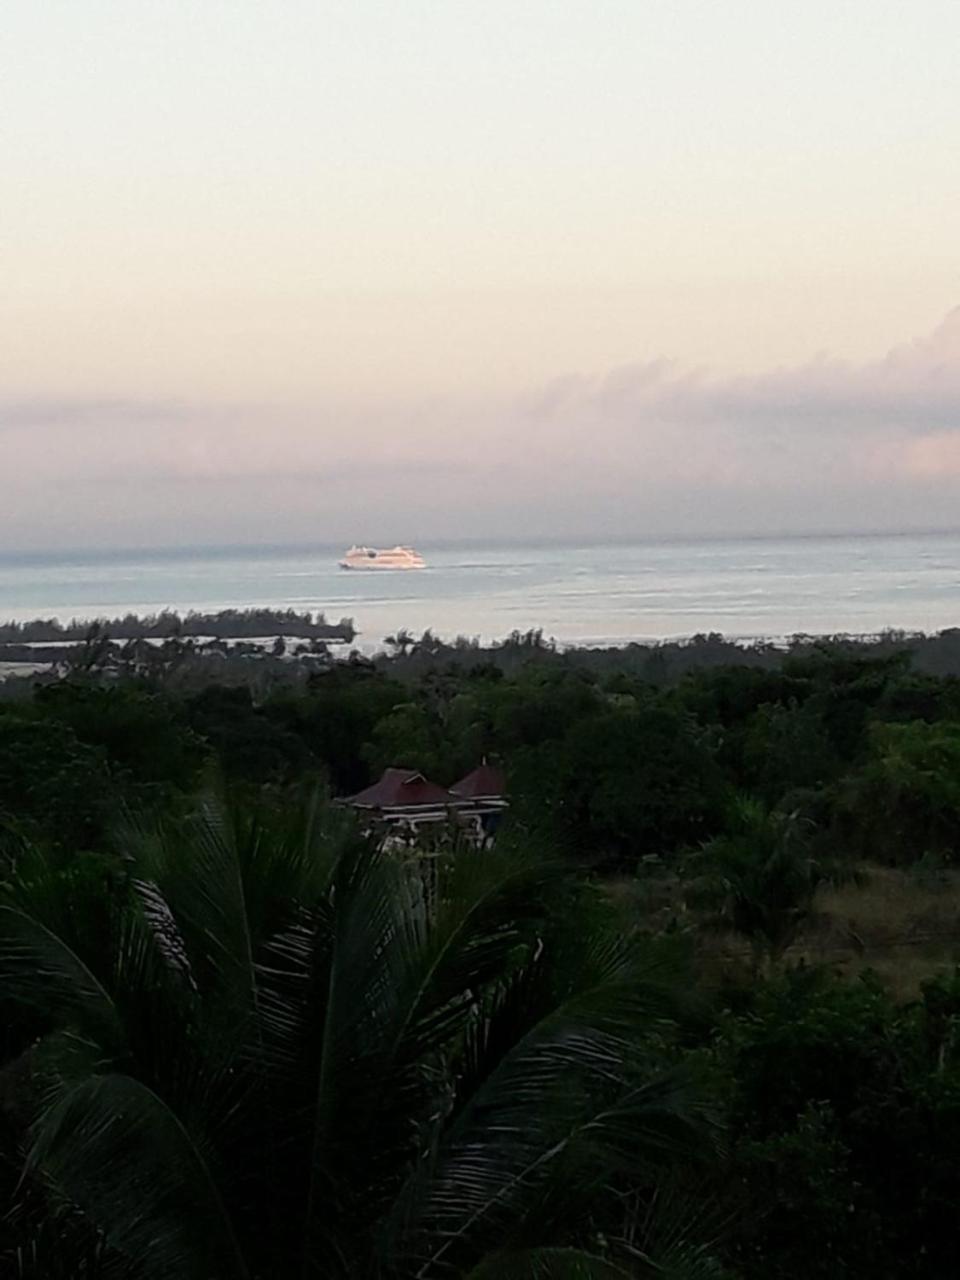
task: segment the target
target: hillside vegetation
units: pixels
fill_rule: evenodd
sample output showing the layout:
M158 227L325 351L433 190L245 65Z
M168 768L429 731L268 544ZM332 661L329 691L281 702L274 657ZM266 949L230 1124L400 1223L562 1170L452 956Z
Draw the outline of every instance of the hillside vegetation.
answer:
M558 652L534 634L488 650L399 635L383 659L325 662L309 672L238 663L223 683L186 675L181 656L138 670L90 659L52 680L18 683L0 705L0 1196L0 1275L67 1278L494 1277L945 1277L955 1274L960 1166L960 683L910 638L742 650L711 637L661 651ZM511 808L492 850L470 850L451 826L424 850L390 854L334 801L368 786L387 766L405 766L447 786L486 758L503 767Z

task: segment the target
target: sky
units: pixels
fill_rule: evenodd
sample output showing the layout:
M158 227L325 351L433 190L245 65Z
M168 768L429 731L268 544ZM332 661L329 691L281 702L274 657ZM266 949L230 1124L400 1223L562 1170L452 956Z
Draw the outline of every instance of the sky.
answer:
M0 551L107 546L802 532L957 527L960 492L960 5L951 0L302 0L3 0L0 28Z

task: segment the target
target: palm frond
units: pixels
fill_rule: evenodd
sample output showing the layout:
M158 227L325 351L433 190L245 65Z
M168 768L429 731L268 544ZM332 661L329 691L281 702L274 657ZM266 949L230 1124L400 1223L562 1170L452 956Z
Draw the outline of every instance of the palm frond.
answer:
M572 1248L542 1247L508 1252L493 1253L468 1273L466 1280L630 1280L631 1272L606 1259Z
M199 810L186 825L162 824L139 828L128 826L125 847L137 879L161 892L177 929L184 954L197 986L215 996L226 1018L244 1018L252 1007L252 949L244 890L235 834L230 817L217 795L209 794L202 797Z
M115 1074L91 1077L63 1093L38 1120L32 1130L27 1169L52 1180L102 1234L108 1246L137 1263L139 1276L166 1280L173 1275L206 1280L211 1274L226 1280L246 1280L248 1275L233 1228L219 1193L207 1151L157 1095L139 1081Z
M532 859L498 856L495 852L464 849L458 854L448 875L441 880L438 905L425 930L423 921L418 921L414 932L399 936L406 944L399 958L402 967L400 1020L394 1032L393 1056L398 1063L414 1060L448 1042L464 1027L480 997L492 980L502 980L514 966L527 960L537 940L537 929L544 917L542 890L556 875L556 869Z
M23 1216L15 1211L8 1214L4 1226L17 1226L17 1241L0 1255L0 1274L11 1280L136 1280L133 1262L110 1250L74 1206L57 1204L51 1196L40 1215L34 1215L35 1221L22 1221Z
M128 1260L136 1277L241 1280L248 1275L450 1275L614 1276L618 1254L599 1246L589 1216L597 1195L619 1180L656 1179L658 1171L710 1144L709 1126L687 1083L662 1069L680 1001L669 954L626 932L598 900L586 911L583 892L556 887L554 868L512 850L460 851L435 872L391 856L319 803L299 813L231 810L214 794L184 820L129 819L123 837L130 876L96 921L107 925L94 939L72 918L68 894L36 867L0 915L0 974L56 1028L33 1053L34 1079L45 1100L31 1132L29 1176L85 1223L111 1256ZM639 1251L629 1270L644 1275Z
M0 986L7 997L59 1022L76 1027L115 1048L123 1039L122 1023L112 996L86 963L67 942L38 920L16 907L0 906Z
M632 946L613 947L602 934L594 951L585 944L586 989L564 988L560 999L548 988L549 961L544 955L516 977L467 1042L467 1063L474 1092L461 1098L438 1140L432 1162L417 1169L398 1199L393 1231L416 1253L418 1238L444 1242L429 1258L426 1273L444 1257L470 1253L480 1239L522 1236L527 1215L534 1209L542 1230L561 1229L565 1215L575 1219L616 1170L662 1163L703 1150L709 1144L707 1119L687 1082L654 1066L643 1046L644 1018L656 1023ZM544 1196L553 1201L547 1214Z
M401 1172L420 1157L438 1113L438 1086L443 1097L444 1054L462 1037L492 976L508 971L511 952L536 940L527 925L538 913L542 867L475 856L444 873L435 901L427 890L421 870L372 848L344 862L335 882L335 905L330 920L329 981L317 997L323 1013L323 1035L315 1060L314 1158L306 1233L314 1249L325 1236L333 1187L361 1183L386 1206ZM341 1201L340 1214L348 1220L350 1215Z

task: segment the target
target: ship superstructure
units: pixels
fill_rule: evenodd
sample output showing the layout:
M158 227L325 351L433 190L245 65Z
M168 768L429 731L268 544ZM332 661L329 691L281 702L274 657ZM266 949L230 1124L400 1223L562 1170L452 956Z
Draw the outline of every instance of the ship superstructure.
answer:
M426 567L422 556L410 547L396 546L389 549L377 549L354 545L350 548L339 562L342 569L370 570L374 569L381 570L391 569L396 570L421 569Z

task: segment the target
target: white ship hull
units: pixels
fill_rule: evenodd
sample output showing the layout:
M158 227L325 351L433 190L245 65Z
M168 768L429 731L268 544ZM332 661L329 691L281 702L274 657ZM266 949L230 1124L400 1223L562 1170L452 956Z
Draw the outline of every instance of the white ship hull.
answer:
M339 562L340 567L344 569L365 571L374 570L404 570L421 569L426 567L422 556L411 548L397 546L393 548L384 550L353 546Z

